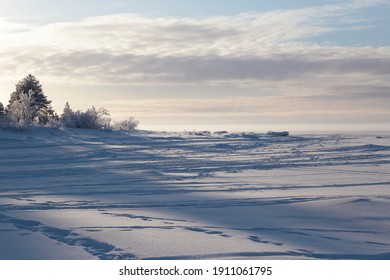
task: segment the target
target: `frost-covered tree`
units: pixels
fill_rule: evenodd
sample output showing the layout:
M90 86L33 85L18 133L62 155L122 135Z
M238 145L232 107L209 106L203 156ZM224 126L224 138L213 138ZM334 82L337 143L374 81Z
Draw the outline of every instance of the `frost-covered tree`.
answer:
M62 126L62 122L60 118L57 114L54 114L54 116L49 116L48 121L45 125L45 127L52 128L60 128Z
M140 122L136 120L132 117L129 117L128 119L120 121L114 123L113 128L115 130L127 131L131 130L135 130L137 127L139 123Z
M110 115L107 109L103 108L97 109L93 106L85 112L79 112L81 111L76 112L76 126L80 128L106 129L111 129L111 120Z
M66 102L63 112L61 116L61 120L64 126L69 127L76 127L75 120L75 114L71 108L68 102Z
M97 110L93 107L97 113L97 118L99 125L99 129L105 129L109 130L112 128L111 125L111 117L109 111L105 108L103 107Z
M0 116L1 118L4 114L5 116L5 109L2 103L0 101Z
M99 109L93 106L85 111L73 111L70 106L68 102L65 105L63 112L60 119L62 123L65 127L74 128L88 128L92 129L115 130L134 130L138 126L139 122L132 117L128 118L127 120L116 122L112 125L109 111L103 107Z
M2 103L0 101L0 128L5 128L9 127L9 123L10 121L6 111Z
M107 109L103 108L97 109L93 106L84 112L79 110L75 112L71 109L69 103L67 102L64 108L63 114L61 116L61 120L64 126L72 128L87 128L98 129L111 130L111 120L110 115Z
M32 97L34 100L34 104L36 107L36 113L32 117L31 122L35 119L40 123L46 124L50 116L54 116L54 111L51 106L51 101L47 99L43 92L41 84L39 82L33 75L30 74L16 84L16 89L11 95L9 102L8 109L11 111L12 104L18 104L14 101L18 101L26 95L31 91L33 93Z
M15 99L12 103L9 104L9 114L12 121L23 126L30 124L34 122L38 122L38 106L35 98L35 94L33 90L29 90L28 93L20 95L19 99Z

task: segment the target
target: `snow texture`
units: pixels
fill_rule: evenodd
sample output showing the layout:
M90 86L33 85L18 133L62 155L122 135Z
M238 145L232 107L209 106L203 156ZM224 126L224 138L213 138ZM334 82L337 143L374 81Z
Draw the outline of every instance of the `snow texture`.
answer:
M19 132L0 129L0 259L390 259L390 138L388 134L366 135L291 135L287 137L255 133L201 132L168 133L147 131L113 132L82 129L35 129Z

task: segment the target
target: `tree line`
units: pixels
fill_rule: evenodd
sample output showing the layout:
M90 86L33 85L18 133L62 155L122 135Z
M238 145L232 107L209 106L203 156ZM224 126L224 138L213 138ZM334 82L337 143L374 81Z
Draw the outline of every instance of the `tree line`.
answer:
M42 84L32 75L30 74L17 83L15 91L11 95L8 105L5 107L0 101L0 128L11 128L22 129L33 126L57 127L84 128L111 130L133 130L137 128L139 122L132 117L122 121L113 122L107 109L103 108L97 109L93 106L85 111L75 111L71 109L68 101L64 108L63 113L59 116L54 110L51 105L52 101L47 98L42 89Z

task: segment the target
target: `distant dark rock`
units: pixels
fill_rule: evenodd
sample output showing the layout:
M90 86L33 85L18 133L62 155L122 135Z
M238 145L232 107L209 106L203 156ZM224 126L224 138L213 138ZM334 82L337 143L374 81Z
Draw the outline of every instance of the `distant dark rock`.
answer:
M269 131L268 133L267 131L267 135L274 136L283 136L281 137L289 136L289 132L287 131L277 132L273 131Z

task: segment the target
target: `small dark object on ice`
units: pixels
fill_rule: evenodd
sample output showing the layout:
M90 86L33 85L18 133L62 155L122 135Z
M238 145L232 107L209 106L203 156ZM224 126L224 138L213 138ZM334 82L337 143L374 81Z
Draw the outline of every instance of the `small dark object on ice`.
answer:
M288 131L284 131L280 132L269 131L267 134L267 135L274 136L283 136L283 137L285 136L289 136L289 132Z

